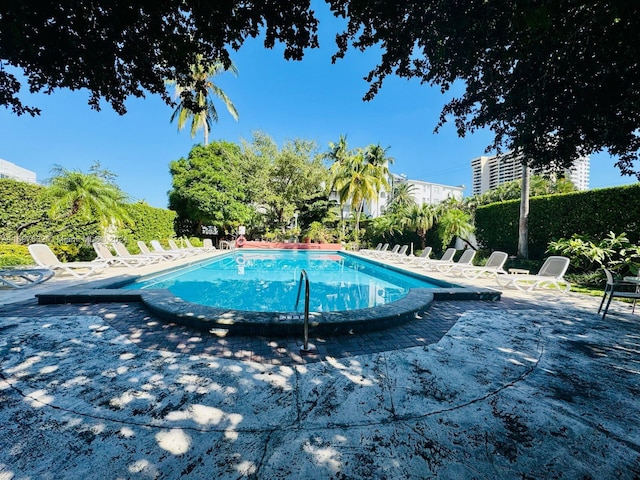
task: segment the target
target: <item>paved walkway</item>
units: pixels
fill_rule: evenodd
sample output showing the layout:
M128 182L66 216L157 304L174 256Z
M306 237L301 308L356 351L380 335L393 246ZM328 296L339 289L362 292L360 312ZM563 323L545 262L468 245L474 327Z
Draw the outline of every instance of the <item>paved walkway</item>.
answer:
M500 302L436 302L426 316L393 330L360 335L311 339L318 349L316 355L300 356L300 338L279 339L208 336L157 320L138 304L54 305L40 306L27 297L60 284L41 284L29 292L0 290L0 453L0 478L262 478L266 479L447 478L640 478L640 325L627 304L615 302L605 322L595 314L599 299L575 295L528 294L507 291Z

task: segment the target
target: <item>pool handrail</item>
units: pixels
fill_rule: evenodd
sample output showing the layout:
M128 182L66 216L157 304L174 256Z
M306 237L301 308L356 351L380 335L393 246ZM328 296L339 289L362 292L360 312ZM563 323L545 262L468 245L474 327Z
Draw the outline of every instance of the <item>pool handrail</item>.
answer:
M308 324L309 322L309 298L310 296L308 275L306 271L302 268L300 277L295 309L297 311L298 306L300 298L300 294L302 286L302 282L304 278L305 284L305 305L304 314L303 337L303 345L301 348L301 353L303 354L312 352L309 347L308 336L309 336L308 332L309 328Z

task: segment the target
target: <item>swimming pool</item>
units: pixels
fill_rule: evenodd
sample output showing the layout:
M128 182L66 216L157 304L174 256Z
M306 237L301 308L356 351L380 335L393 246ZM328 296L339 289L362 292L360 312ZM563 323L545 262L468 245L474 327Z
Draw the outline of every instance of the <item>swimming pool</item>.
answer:
M296 303L301 271L306 270L310 286L310 312L328 312L347 311L376 307L394 302L406 296L412 288L426 289L442 287L443 283L437 283L426 278L406 274L396 270L340 252L291 251L240 251L167 273L137 281L123 288L128 289L167 289L174 295L188 302L224 309L263 312L294 312Z
M421 317L430 307L433 300L500 300L500 292L493 289L464 287L434 280L429 286L428 278L348 252L336 252L264 250L243 251L212 252L209 259L183 260L186 264L149 276L140 277L128 274L87 283L82 287L75 286L37 295L39 304L103 302L142 302L150 312L167 321L220 335L298 336L302 331L303 320L302 301L297 312L293 311L301 267L309 270L311 296L317 291L310 308L318 308L309 314L309 326L314 335L350 334L388 328ZM349 292L345 288L348 280L336 280L336 270L345 271L355 258L359 260L352 275L360 280L368 279ZM171 292L169 284L181 275L195 276L197 271L212 283L206 282L201 278L189 280L179 294L191 299L186 299ZM208 292L215 290L215 296L232 300L232 307L217 307L199 303ZM283 283L262 301L255 301L256 293L268 283L277 281ZM339 306L343 301L342 297L353 297L352 310L328 310L333 305ZM260 257L275 270L258 275L257 264ZM204 291L194 297L191 288L198 284L207 284ZM276 260L284 254L295 259L305 259L300 263ZM378 280L369 278L370 269L376 266ZM396 285L397 273L401 273L404 284ZM244 299L254 299L252 307L245 306ZM251 286L249 290L239 290L242 283ZM258 311L256 304L265 302L261 308L270 310ZM326 287L318 280L329 277ZM276 304L271 300L277 296L283 299ZM222 280L232 282L222 289Z

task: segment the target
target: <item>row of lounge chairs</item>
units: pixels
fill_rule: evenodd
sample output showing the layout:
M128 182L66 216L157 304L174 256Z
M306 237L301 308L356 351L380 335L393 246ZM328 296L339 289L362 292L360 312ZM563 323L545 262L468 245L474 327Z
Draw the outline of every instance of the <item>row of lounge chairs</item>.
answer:
M95 260L87 261L62 262L46 244L30 244L28 249L33 259L40 268L34 269L7 270L0 274L0 283L16 288L20 288L42 282L53 276L53 272L67 273L77 278L83 278L113 266L119 266L131 268L143 266L158 262L180 259L209 252L215 250L210 240L201 247L194 247L189 240L185 240L187 247L180 247L172 240L168 241L171 249L166 249L156 240L152 240L152 250L142 241L137 241L141 254L131 254L125 245L119 241L112 244L113 251L105 243L97 242L92 245L97 255Z
M396 245L389 252L387 244L379 244L375 249L360 251L363 255L380 260L402 264L421 269L436 271L454 276L463 276L469 279L476 279L483 276L494 277L498 285L502 287L512 287L522 291L531 291L541 288L554 288L566 293L570 288L570 283L563 278L569 266L569 258L560 256L551 256L547 258L537 274L529 274L528 272L512 271L508 272L503 269L508 257L508 253L496 251L491 254L484 265L476 265L472 263L476 253L474 249L468 249L463 252L458 260L454 261L457 250L453 248L447 249L440 259L430 259L431 247L426 247L420 256L406 255L407 246Z

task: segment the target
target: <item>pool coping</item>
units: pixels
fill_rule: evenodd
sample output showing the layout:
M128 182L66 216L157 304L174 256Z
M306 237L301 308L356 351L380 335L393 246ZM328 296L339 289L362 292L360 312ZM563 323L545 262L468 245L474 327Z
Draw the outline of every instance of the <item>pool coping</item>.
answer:
M261 312L226 309L197 304L183 300L165 289L131 290L117 289L145 275L123 275L117 277L89 282L83 287L75 286L36 295L39 304L55 304L121 302L141 302L152 312L164 320L217 334L232 335L287 336L301 334L305 315L301 312ZM412 288L406 296L394 302L374 307L356 310L332 312L309 312L309 331L316 335L333 335L385 329L418 318L429 309L433 301L462 300L482 300L493 301L500 300L501 292L492 288L451 286L448 282L433 280L443 286L436 288ZM403 269L379 262L372 261L380 266L399 271L410 276L425 277ZM168 268L166 272L191 266L203 260L194 257L194 261ZM360 260L370 261L357 255Z

